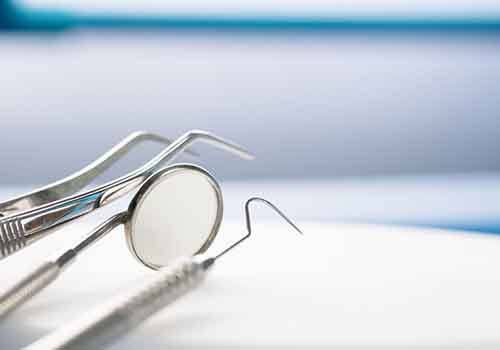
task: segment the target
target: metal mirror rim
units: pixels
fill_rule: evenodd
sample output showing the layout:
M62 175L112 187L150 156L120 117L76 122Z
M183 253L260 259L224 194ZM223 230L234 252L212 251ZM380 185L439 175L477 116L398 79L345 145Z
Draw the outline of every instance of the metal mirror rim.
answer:
M128 248L135 259L144 265L156 271L164 266L153 264L144 260L136 250L133 240L133 226L136 210L142 201L160 182L156 182L161 178L169 176L176 172L187 170L199 172L205 176L215 193L217 198L217 202L218 206L215 221L211 231L203 245L193 254L195 255L203 253L209 248L218 233L223 217L223 199L222 192L218 183L214 177L205 169L197 165L186 163L181 163L170 166L160 170L147 179L132 200L128 210L130 217L125 224L125 235Z

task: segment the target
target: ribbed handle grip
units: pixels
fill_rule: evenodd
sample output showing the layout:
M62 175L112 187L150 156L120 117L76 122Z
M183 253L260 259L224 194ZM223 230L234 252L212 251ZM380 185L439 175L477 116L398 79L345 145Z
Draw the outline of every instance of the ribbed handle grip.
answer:
M22 224L19 220L13 219L0 219L0 259L10 255L20 249L26 246L25 232Z
M0 296L0 318L2 318L17 307L49 285L52 281L56 279L60 272L60 268L55 262L46 262L33 271Z
M167 305L174 301L200 283L205 275L202 264L192 259L183 259L172 265L159 271L153 280L141 286L130 294L113 299L110 303L100 307L79 320L59 329L24 349L100 349L110 344L121 335L140 324L144 320Z

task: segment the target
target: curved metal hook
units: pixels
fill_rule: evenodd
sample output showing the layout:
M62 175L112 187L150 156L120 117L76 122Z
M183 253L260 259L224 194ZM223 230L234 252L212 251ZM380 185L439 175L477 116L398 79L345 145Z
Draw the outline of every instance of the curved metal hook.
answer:
M225 249L213 258L216 260L237 246L250 237L252 232L250 210L250 204L253 202L260 202L267 205L272 209L279 215L299 233L303 235L303 233L288 217L273 204L267 200L259 197L252 197L246 201L245 206L245 216L246 220L247 234L243 237Z

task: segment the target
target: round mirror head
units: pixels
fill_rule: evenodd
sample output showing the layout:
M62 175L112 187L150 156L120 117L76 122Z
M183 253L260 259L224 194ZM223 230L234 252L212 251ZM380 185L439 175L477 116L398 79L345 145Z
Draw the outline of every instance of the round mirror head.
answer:
M127 241L134 256L147 266L156 270L167 265L177 258L183 256L189 256L203 252L209 247L216 235L221 222L223 209L222 194L216 181L208 172L201 168L193 165L180 164L161 170L146 181L137 194L131 204L129 210L131 216L126 225L126 231Z

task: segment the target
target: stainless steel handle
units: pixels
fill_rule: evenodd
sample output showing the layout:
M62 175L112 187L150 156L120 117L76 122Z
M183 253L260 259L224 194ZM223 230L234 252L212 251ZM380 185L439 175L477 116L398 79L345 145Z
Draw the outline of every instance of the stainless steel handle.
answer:
M25 348L30 350L39 349L100 349L111 344L115 340L138 325L147 318L197 286L204 278L207 267L202 260L185 258L159 271L153 279L142 285L130 294L118 297L75 322L61 328Z
M0 319L4 317L20 305L42 290L57 278L61 270L60 266L54 262L45 262L13 286L0 296Z
M71 248L66 250L56 258L44 263L30 273L0 296L0 319L7 315L53 282L62 272L67 266L75 260L78 254L96 242L103 237L114 228L124 222L128 215L127 211L114 215L93 230L86 237Z
M99 206L96 202L99 198L95 196L88 196L56 205L45 207L37 208L31 211L10 217L0 218L0 259L4 258L22 249L45 236L55 230L77 218L90 212Z
M6 219L0 219L0 259L11 254L20 249L26 246L26 240L24 228L20 220L14 218L10 219L8 218Z

